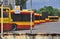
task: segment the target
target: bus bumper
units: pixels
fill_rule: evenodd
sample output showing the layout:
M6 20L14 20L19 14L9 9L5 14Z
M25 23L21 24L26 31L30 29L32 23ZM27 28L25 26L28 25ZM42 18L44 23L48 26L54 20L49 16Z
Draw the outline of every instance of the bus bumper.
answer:
M3 26L3 31L7 31L11 30L12 27L10 23L4 23ZM0 32L1 30L1 22L0 24Z
M49 20L45 20L47 22L51 22Z
M17 29L30 29L30 25L17 25ZM32 28L34 28L34 25L32 25Z

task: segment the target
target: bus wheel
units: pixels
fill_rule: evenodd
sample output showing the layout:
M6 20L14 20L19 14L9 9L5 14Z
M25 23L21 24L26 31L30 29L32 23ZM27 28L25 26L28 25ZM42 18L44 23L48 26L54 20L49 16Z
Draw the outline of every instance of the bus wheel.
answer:
M16 24L12 24L12 30L16 30L16 26L18 26Z

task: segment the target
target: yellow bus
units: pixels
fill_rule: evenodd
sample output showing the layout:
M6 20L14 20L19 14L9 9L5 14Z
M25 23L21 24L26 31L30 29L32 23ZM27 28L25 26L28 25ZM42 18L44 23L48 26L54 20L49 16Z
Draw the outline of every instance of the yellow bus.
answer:
M11 19L10 8L8 7L3 7L3 19L2 18L3 22L3 29L4 31L8 31L11 30L12 26L11 25ZM1 9L2 7L0 7L0 32L1 30Z
M40 24L40 14L34 13L34 19L35 17L34 21L34 24Z
M49 18L45 18L46 23L47 22L51 22L49 20Z
M52 22L56 22L60 19L59 18L58 16L48 16L48 17L51 23Z
M40 23L45 23L46 21L44 20L46 19L42 17L42 13L40 16Z
M11 14L13 21L12 23L15 24L16 27L14 28L19 29L30 29L30 15L31 11L26 10L22 10L19 14L15 14L14 9L13 11L12 9ZM34 27L34 12L32 10L32 27Z

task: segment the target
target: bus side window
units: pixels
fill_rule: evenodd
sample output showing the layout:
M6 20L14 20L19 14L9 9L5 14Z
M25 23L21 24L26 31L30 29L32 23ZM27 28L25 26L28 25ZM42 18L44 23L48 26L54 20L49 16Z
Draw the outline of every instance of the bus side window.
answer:
M8 12L4 12L6 13L3 13L3 17L8 17Z

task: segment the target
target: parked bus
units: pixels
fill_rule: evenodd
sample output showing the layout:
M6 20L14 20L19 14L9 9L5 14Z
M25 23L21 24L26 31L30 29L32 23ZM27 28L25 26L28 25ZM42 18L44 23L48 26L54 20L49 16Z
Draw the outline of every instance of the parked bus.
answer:
M8 31L11 30L12 26L11 25L11 19L10 8L8 7L3 7L3 19L2 18L3 22L3 29L4 31ZM0 7L0 32L1 30L1 9L2 7Z
M51 22L49 20L49 18L45 18L46 23L47 22Z
M30 19L31 11L26 10L22 10L19 14L15 14L14 12L15 11L11 12L11 14L13 21L12 23L14 24L16 29L30 29L30 21L31 17ZM34 12L32 10L32 27L34 27Z
M35 17L34 21L34 24L40 24L40 14L34 13L34 19Z
M43 23L47 22L45 20L45 18L43 18L42 14L40 17L40 24Z
M42 12L42 16L39 18L41 18L40 22L43 23L47 22L49 20L48 17L48 12Z
M60 19L59 18L58 16L48 16L48 17L51 23L52 22L56 22Z

